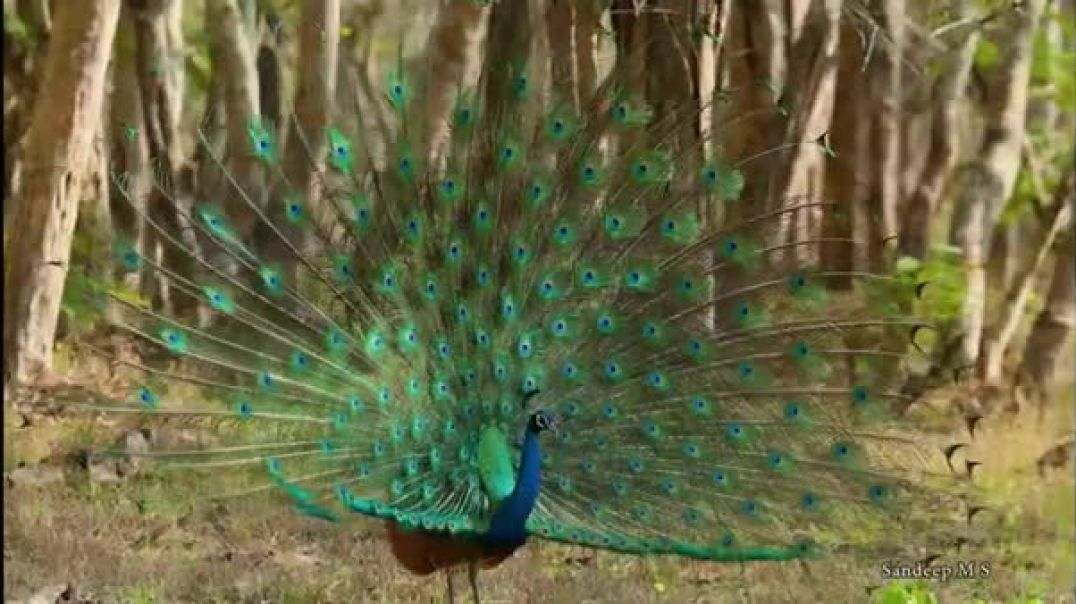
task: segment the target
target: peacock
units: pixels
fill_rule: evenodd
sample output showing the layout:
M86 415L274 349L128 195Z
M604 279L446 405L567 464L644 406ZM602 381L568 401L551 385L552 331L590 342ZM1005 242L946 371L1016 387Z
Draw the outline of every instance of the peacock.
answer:
M249 179L206 133L198 132L199 145L221 177L216 198L186 201L158 182L155 187L189 228L178 233L143 210L123 173L114 175L115 185L172 256L187 260L185 272L127 240L114 244L117 270L153 274L168 282L174 299L198 307L194 314L151 305L112 285L95 292L114 328L159 351L166 363L115 358L141 374L124 395L97 393L79 402L93 413L133 414L146 423L189 421L214 438L142 454L167 467L255 473L259 492L274 493L299 513L339 524L362 516L384 522L393 553L405 569L424 575L466 565L477 602L477 571L500 564L532 538L639 556L669 555L717 563L805 560L842 547L867 552L896 543L895 525L914 538L932 527L929 511L952 494L941 449L930 446L931 436L897 416L910 397L899 389L916 333L929 325L905 304L923 287L900 274L826 270L804 251L821 240L792 241L781 235L795 213L828 211L828 202L803 198L768 207L750 185L752 158L726 158L716 144L706 155L672 142L686 120L698 120L698 109L658 110L615 69L585 103L544 93L526 64L496 65L488 56L477 87L460 86L448 111L431 123L424 99L430 74L401 60L386 73L377 101L392 118L387 128L361 109L316 133L294 130L287 143L309 149L316 187L288 182L277 125L251 115L241 159L261 171L263 180ZM820 153L839 154L825 136L800 143ZM789 112L781 104L750 110L776 117ZM371 143L383 129L391 135L380 150ZM851 291L830 287L836 279L855 283Z

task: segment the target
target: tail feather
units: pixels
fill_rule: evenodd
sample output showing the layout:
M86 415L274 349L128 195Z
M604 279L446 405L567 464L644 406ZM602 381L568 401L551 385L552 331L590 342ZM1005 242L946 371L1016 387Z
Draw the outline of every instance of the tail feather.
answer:
M833 204L810 199L787 200L779 209L762 209L745 196L741 167L760 158L701 157L672 143L685 120L697 120L699 108L665 111L659 117L611 76L581 113L555 102L543 110L523 71L511 75L508 97L491 108L475 91L460 91L441 158L425 143L440 125L423 123L422 85L398 69L387 77L383 100L395 123L384 157L374 157L369 140L384 128L367 125L361 112L315 136L325 137L327 170L314 170L318 196L304 200L284 173L273 134L253 119L248 126L249 151L283 198L265 208L248 193L202 132L205 156L225 178L228 200L253 216L273 245L252 241L213 200L188 210L170 195L164 197L198 234L198 246L142 214L164 245L192 260L193 274L179 274L128 245L116 255L125 270L144 268L166 278L178 295L200 302L203 317L176 317L133 300L119 287L101 293L117 308L116 326L165 350L174 361L168 370L127 362L147 377L128 400L94 398L86 408L141 414L151 422L182 418L204 423L222 442L149 454L176 467L221 470L251 465L269 477L244 494L279 486L305 514L339 521L354 512L417 527L480 534L496 502L482 476L490 464L483 440L491 429L504 436L518 466L518 433L535 405L561 416L561 430L543 447L541 496L526 528L539 537L630 553L670 553L709 560L790 559L867 534L873 544L890 538L885 522L918 520L952 493L929 435L914 435L888 412L907 398L895 386L914 329L926 324L903 303L914 284L902 276L827 270L802 260L815 245L844 239L782 240L780 225L795 213L829 211ZM719 224L697 217L698 207L744 218ZM858 289L833 292L827 283L850 278ZM300 130L294 140L309 155L313 146ZM780 106L746 112L774 115ZM127 197L124 175L114 182Z

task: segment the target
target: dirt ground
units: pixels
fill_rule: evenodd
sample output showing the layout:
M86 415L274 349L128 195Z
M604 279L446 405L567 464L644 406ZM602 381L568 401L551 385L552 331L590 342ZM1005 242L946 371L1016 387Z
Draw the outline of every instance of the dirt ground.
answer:
M445 582L441 576L415 577L401 570L391 557L377 524L359 522L338 526L299 515L275 499L258 496L221 505L190 506L193 484L168 473L169 481L148 470L120 480L98 469L89 472L63 455L102 430L98 420L38 416L27 426L21 414L5 414L4 557L4 597L6 602L251 602L444 602ZM710 564L661 557L635 558L533 541L499 568L481 573L482 602L929 602L893 595L902 589L881 578L881 560L835 556L807 563ZM983 471L977 477L990 505L973 543L939 561L973 560L991 563L990 577L924 584L942 602L1072 602L1074 533L1072 465L1039 472L1035 461L1053 444L1072 432L1072 386L1058 390L1055 407L1042 425L1033 418L989 419L982 424L977 441ZM457 602L470 602L466 571L455 576Z

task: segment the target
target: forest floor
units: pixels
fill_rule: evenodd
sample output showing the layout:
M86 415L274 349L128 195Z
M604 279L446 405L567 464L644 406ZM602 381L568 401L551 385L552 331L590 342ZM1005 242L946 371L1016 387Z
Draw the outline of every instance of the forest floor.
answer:
M254 497L220 506L189 506L193 484L145 471L126 479L78 469L77 464L59 461L102 429L98 419L42 416L20 427L19 414L5 410L4 559L4 597L6 602L133 602L311 603L316 602L444 602L444 578L411 576L397 566L375 523L340 527L297 514L274 499ZM504 565L481 574L482 602L928 602L896 596L904 587L882 580L880 560L834 556L801 565L770 563L716 565L668 558L636 558L544 543L530 543ZM978 545L942 559L990 562L993 572L986 578L931 583L925 587L942 602L1073 602L1074 487L1071 466L1039 473L1035 461L1073 428L1073 389L1070 383L1055 390L1054 402L1042 424L1032 417L985 419L977 433L977 458L984 463L976 480L986 491L992 513ZM457 602L471 601L465 571L455 579Z

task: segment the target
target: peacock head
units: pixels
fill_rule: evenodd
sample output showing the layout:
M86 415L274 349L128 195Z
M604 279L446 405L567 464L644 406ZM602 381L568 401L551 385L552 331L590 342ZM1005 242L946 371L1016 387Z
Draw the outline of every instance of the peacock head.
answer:
M530 417L528 424L528 431L537 434L548 430L556 434L557 430L557 421L555 416L551 413L544 410L536 410Z

